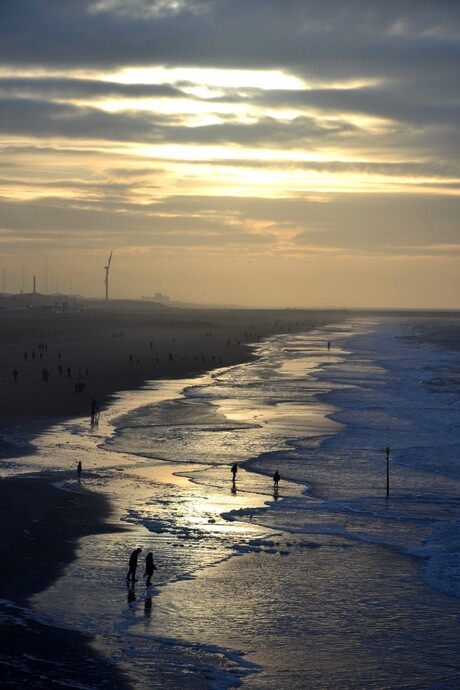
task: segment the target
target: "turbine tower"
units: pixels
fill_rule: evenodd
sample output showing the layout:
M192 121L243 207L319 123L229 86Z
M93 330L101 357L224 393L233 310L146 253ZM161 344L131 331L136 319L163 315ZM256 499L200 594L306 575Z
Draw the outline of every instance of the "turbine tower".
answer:
M112 254L113 253L111 250L108 260L107 265L103 268L105 268L105 298L107 302L109 298L108 295L109 280L108 282L109 275L109 271L111 262Z

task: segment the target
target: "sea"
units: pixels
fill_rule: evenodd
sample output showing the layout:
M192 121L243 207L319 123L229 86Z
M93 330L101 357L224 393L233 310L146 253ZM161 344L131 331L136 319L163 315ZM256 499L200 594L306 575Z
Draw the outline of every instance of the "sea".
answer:
M59 423L32 440L27 426L17 430L12 442L32 445L35 451L2 463L2 475L67 469L58 485L69 492L87 489L105 494L112 504L111 523L125 530L86 536L78 541L77 557L54 584L31 600L31 613L43 621L93 635L95 650L120 665L136 690L159 689L335 690L460 689L460 319L363 316L301 334L281 334L254 345L256 360L188 379L147 382L140 390L116 394L94 427L84 418ZM136 546L143 548L135 586L125 584L129 555ZM144 585L143 558L151 550L156 566L152 588ZM274 489L273 472L280 472L279 489ZM83 466L80 484L75 470L78 460ZM239 468L233 484L231 466L236 462Z

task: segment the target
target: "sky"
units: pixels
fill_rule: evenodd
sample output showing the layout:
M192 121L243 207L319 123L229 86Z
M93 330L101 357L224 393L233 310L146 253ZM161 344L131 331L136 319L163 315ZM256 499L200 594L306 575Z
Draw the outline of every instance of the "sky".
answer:
M460 2L454 0L62 0L0 0L0 289L9 292L32 291L33 275L39 292L105 297L105 269L110 251L109 297L140 298L160 292L175 300L260 307L460 308Z

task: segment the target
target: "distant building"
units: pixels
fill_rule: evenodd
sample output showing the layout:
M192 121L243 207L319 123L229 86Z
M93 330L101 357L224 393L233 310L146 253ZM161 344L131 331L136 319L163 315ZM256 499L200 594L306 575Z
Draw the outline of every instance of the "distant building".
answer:
M156 302L164 304L167 304L171 302L171 299L166 295L162 293L158 292L152 297L148 296L143 296L141 299L144 301L149 301Z

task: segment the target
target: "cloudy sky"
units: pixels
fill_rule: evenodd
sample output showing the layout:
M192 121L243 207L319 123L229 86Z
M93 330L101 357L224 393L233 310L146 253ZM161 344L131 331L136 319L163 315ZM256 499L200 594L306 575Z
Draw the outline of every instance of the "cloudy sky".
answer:
M80 0L0 0L0 205L1 287L11 292L31 291L33 274L39 291L104 296L104 264L113 249L109 292L112 297L140 297L162 292L174 299L255 306L424 307L460 308L460 2L454 0Z

